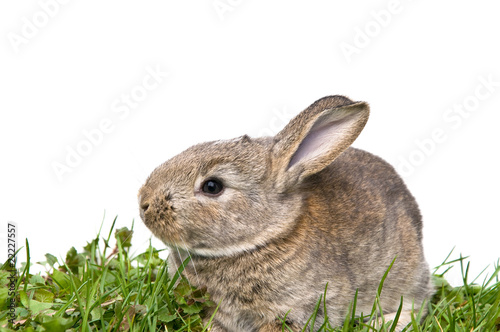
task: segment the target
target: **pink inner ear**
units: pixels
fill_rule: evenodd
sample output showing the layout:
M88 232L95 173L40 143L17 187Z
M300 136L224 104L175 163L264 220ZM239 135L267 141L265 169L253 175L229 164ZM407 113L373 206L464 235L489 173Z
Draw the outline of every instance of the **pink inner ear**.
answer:
M326 122L315 123L307 135L303 140L294 154L288 166L289 169L296 164L301 163L306 163L322 156L328 158L329 153L343 143L344 139L350 135L350 130L356 119L355 117L344 117L346 118L336 119L330 122Z

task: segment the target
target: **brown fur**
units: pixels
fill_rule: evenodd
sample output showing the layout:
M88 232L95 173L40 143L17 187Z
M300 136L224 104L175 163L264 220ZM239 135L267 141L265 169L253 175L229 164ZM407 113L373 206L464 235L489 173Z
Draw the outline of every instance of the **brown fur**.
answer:
M418 310L431 293L430 275L423 255L421 216L416 202L392 167L381 159L369 153L349 147L361 131L368 118L369 109L367 103L355 103L345 97L334 96L320 99L290 122L276 137L252 139L246 136L234 140L203 143L192 147L161 165L153 172L139 192L142 219L152 232L172 249L169 261L176 267L190 254L192 258L183 275L195 286L206 286L214 301L221 302L211 331L281 331L281 322L276 318L286 316L290 327L298 331L304 326L327 283L327 314L332 324L341 324L357 289L358 293L357 312L368 314L371 310L380 280L394 258L395 262L385 282L380 301L385 313L394 313L404 296L404 308L398 330L409 322L412 305ZM220 178L226 187L220 196L210 197L201 192L200 185L208 178ZM319 322L324 313L320 310Z

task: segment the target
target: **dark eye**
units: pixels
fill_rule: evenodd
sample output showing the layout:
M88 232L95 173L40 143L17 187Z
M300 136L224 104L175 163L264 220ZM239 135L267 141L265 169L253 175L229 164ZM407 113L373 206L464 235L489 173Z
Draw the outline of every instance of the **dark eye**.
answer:
M217 195L221 193L224 188L221 181L217 179L210 179L206 181L205 181L202 186L202 191L207 194L212 195Z

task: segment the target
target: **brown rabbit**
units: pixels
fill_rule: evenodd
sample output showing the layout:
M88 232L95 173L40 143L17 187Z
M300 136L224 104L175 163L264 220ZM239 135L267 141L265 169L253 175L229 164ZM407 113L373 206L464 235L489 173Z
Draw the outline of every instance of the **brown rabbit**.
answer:
M189 254L192 258L183 274L193 286L206 286L213 300L220 304L211 331L281 331L283 316L292 330L298 331L304 327L327 283L327 314L332 325L341 325L357 290L357 313L370 314L380 281L393 260L394 264L385 281L380 301L386 321L393 318L403 296L404 304L397 328L401 329L411 321L411 309L418 310L432 292L429 269L423 254L421 217L417 204L401 179L389 164L372 154L349 147L362 130L369 116L369 106L363 102L354 102L344 96L330 96L318 100L297 116L275 137L253 138L246 136L231 140L197 144L156 168L139 191L140 215L147 227L173 251L168 260L177 267ZM325 314L321 308L317 321L321 321Z

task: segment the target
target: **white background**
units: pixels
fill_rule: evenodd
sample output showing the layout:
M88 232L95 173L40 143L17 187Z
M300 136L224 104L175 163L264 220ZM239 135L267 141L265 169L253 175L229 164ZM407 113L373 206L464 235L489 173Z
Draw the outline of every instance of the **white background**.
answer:
M42 260L46 252L62 257L72 245L79 249L96 235L105 211L104 229L107 233L115 214L120 226L130 226L134 219L136 250L146 247L150 234L138 217L136 193L153 168L196 142L276 132L292 117L321 96L341 94L370 103L372 114L367 126L354 145L381 156L403 172L405 180L420 205L424 219L424 246L430 266L437 266L455 245L454 259L461 253L471 257L473 276L500 257L499 174L500 78L499 5L492 1L459 2L455 1L258 1L254 0L158 1L39 1L3 1L0 5L0 156L0 222L2 243L6 241L7 221L17 222L19 245L28 237L34 261ZM69 150L90 146L84 132L95 133L91 151L59 178L54 170L54 163L66 164ZM131 94L141 101L128 106L121 100ZM108 122L107 133L95 134L102 121ZM161 72L157 82L147 76L154 70ZM450 279L459 284L457 268ZM6 245L2 244L1 259L6 259ZM155 247L163 247L159 241L153 240ZM150 90L142 88L144 79Z

